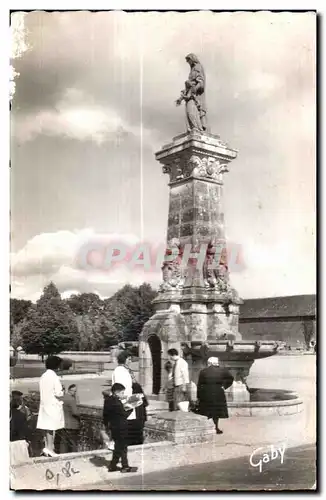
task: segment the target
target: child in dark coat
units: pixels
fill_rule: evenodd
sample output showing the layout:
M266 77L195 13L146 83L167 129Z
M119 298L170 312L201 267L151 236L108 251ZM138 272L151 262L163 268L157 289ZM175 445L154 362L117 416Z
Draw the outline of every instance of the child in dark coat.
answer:
M31 418L31 413L29 409L25 405L23 399L23 393L15 390L11 392L10 413L10 441L25 440L29 442L31 439L31 431L29 426L29 422Z
M126 410L121 400L124 399L124 394L125 388L122 384L114 383L111 389L112 395L106 398L104 402L103 417L103 422L105 427L110 429L112 438L114 441L114 449L111 463L108 470L112 472L119 470L123 473L133 472L137 472L137 468L129 466L127 454L128 440L128 428L127 417L131 414L132 410ZM120 469L116 466L121 458L122 469Z
M167 373L167 380L165 389L166 397L166 401L168 402L169 406L169 411L174 411L175 407L174 400L174 394L173 373L173 366L171 362L172 361L167 361L164 366L165 369Z

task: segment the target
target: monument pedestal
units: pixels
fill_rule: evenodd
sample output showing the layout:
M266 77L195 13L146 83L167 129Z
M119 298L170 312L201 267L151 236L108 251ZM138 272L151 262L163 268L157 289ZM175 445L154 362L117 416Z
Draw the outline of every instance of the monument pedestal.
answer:
M167 381L164 365L168 358L167 350L175 347L182 355L185 344L196 342L200 345L207 342L223 339L236 339L238 335L239 305L241 301L229 282L229 276L224 228L224 217L222 205L223 178L228 169L229 163L237 157L237 152L231 148L218 136L202 132L194 131L176 136L156 154L156 158L163 166L163 172L168 175L170 188L166 254L162 268L163 281L158 294L154 301L155 313L145 325L139 339L140 371L140 383L147 394L158 394ZM189 357L187 358L191 380L197 383L198 373L205 365Z
M205 417L191 412L176 411L174 412L161 412L154 415L145 423L145 434L150 438L160 441L170 441L176 444L184 444L205 442L211 440L216 433L215 427L213 421L209 420Z
M234 403L246 403L251 400L246 385L246 379L254 360L272 356L277 352L278 343L270 341L243 341L239 328L239 309L242 302L229 280L229 266L224 225L224 216L222 203L224 176L229 171L229 165L237 156L237 151L229 147L219 136L194 130L176 137L156 154L156 159L163 165L163 172L169 176L169 208L166 252L162 268L163 280L158 294L153 302L155 313L144 326L139 339L140 366L139 371L140 382L146 394L159 394L165 385L167 377L164 365L168 358L168 349L175 348L185 358L189 366L190 380L197 384L199 371L206 366L208 357L218 357L220 365L232 373L235 382L227 392L227 400Z

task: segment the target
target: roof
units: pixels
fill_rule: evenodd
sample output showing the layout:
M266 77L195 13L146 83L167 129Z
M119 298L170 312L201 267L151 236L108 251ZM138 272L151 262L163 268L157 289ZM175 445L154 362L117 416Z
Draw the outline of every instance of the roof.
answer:
M243 341L277 341L284 342L288 345L299 347L299 344L305 345L303 321L297 321L294 317L293 321L284 321L276 319L269 321L264 321L264 319L253 321L240 322L239 329Z
M316 295L296 295L292 296L275 297L252 299L244 300L244 303L240 307L240 321L245 319L262 318L294 317L303 316L316 316Z

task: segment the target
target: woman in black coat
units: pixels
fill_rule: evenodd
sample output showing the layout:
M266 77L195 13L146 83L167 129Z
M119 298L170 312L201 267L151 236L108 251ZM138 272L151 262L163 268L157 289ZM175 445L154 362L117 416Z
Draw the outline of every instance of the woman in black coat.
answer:
M198 413L208 417L208 419L213 419L216 429L216 434L221 434L223 431L218 428L218 420L221 418L228 418L228 411L225 394L224 390L231 386L233 382L233 377L229 371L218 366L219 364L218 358L208 358L208 367L202 370L199 375L197 390L198 408Z
M143 444L144 440L144 427L147 420L147 411L148 401L141 387L138 383L134 381L132 387L133 394L143 394L143 403L135 409L136 415L136 419L128 420L128 446L135 445Z

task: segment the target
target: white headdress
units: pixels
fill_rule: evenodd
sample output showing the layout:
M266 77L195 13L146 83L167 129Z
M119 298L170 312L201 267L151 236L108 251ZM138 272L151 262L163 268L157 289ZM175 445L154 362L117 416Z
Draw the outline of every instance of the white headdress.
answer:
M208 366L214 365L212 366L218 366L219 364L219 359L216 357L210 357L207 362Z

